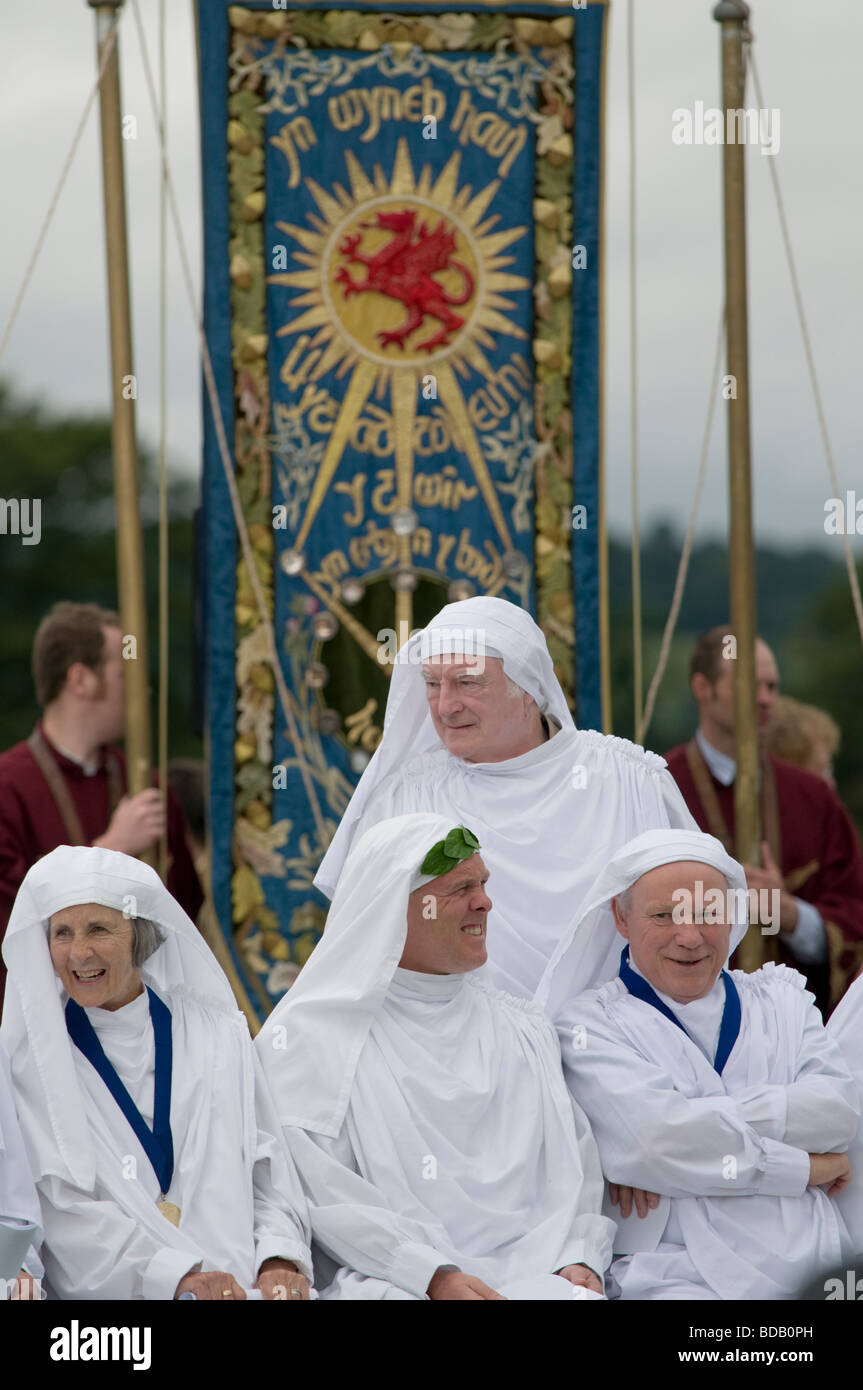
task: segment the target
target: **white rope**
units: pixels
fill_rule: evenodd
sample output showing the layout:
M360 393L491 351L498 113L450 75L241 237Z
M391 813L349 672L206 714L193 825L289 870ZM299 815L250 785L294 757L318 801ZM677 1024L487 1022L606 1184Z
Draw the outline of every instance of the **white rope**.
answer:
M834 497L839 497L839 486L815 364L796 266L792 250L789 230L779 183L775 157L766 161L774 189L779 219L803 341L805 354L828 471ZM858 578L846 526L842 536L846 566L859 633L863 643L863 605ZM754 51L750 48L750 60L757 101L760 109L765 109Z
M636 725L635 741L642 744L653 713L658 692L667 666L685 587L694 539L697 514L705 478L719 385L726 314L724 304L720 318L710 384L707 408L694 495L678 568L672 599L662 638L656 667L648 691L643 718L640 725ZM743 45L744 88L745 90L747 46Z
M290 738L294 745L299 769L318 832L323 841L326 828L315 789L304 758L302 745L277 649L274 633L243 514L222 414L208 345L202 320L196 309L194 283L173 181L169 167L164 132L160 117L151 67L137 0L132 2L152 111L159 135L164 179L179 252L183 276L198 336L205 382L219 450L246 567L269 648L268 654Z
M671 604L663 635L656 669L649 688L641 728L635 741L642 743L651 719L660 685L665 672L683 596L694 538L696 519L705 477L719 390L725 329L725 312L724 307L720 318L704 429L695 492L680 560Z
M59 177L58 183L39 232L18 293L0 339L0 359L2 359L51 224L93 104L98 93L104 71L116 44L120 12L116 12L107 36L96 80L89 94L74 134L71 145Z

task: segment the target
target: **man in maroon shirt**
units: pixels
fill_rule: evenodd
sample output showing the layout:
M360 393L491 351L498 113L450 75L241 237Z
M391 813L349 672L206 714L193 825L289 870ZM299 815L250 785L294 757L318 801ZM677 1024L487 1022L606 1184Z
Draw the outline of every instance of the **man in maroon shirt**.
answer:
M855 827L837 795L823 778L769 754L761 747L761 787L762 865L745 865L749 888L779 891L779 936L765 938L778 944L778 957L804 974L825 1016L837 1002L863 960L863 860ZM697 642L690 661L690 685L699 710L699 726L692 741L665 754L668 766L700 828L716 836L733 853L735 760L733 664L737 645L728 625L707 631ZM758 720L762 741L778 694L779 675L771 649L758 638L755 655Z
M59 603L42 620L34 642L32 663L36 697L43 715L30 737L0 755L0 937L5 930L15 895L30 865L59 844L96 845L137 856L152 848L163 834L167 818L169 858L168 888L194 921L202 903L202 891L186 844L181 811L169 792L167 810L161 792L154 787L126 797L125 759L113 743L125 735L123 638L118 615L90 604ZM0 999L6 970L0 960Z

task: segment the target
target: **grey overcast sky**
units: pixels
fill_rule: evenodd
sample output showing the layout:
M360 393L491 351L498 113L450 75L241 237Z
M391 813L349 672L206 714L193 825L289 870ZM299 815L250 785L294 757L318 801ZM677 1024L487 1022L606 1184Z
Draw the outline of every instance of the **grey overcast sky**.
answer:
M753 0L751 20L765 104L779 111L780 149L775 157L747 149L750 344L755 519L758 539L788 545L823 545L839 554L839 539L824 534L824 503L830 491L767 167L774 158L784 194L841 487L863 489L859 459L863 398L859 383L863 313L863 136L859 114L863 10L858 0ZM690 508L722 294L721 148L673 143L672 111L719 104L719 27L711 18L712 0L636 0L636 31L641 522L685 522ZM0 66L0 177L5 215L0 220L0 324L6 320L95 74L94 18L83 0L43 0L25 5L3 0ZM105 411L108 406L107 329L97 113L94 108L0 371L21 391L59 409ZM620 535L629 533L629 249L626 3L616 0L610 11L606 152L606 444L610 527ZM126 143L140 439L151 447L157 438L158 153L131 6L127 3L122 25L123 110L137 117L138 137ZM198 116L191 0L169 0L167 38L170 153L199 292L201 227ZM198 348L173 246L169 262L169 449L176 466L198 473L201 436ZM699 520L700 535L724 536L727 524L724 412L719 410ZM139 0L155 60L157 0Z

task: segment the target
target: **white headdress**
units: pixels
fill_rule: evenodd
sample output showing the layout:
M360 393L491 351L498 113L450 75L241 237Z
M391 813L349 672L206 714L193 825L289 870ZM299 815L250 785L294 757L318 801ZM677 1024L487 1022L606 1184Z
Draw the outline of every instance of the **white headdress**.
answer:
M702 832L670 828L644 832L631 840L618 851L600 873L585 900L585 909L561 939L543 975L534 998L553 1019L567 1002L600 979L608 979L617 974L617 962L625 943L614 928L611 900L626 891L644 874L657 867L676 862L694 862L709 865L723 874L729 887L735 891L731 897L732 921L729 957L743 938L749 925L746 879L742 866L728 854L718 839ZM610 944L603 972L597 975L594 963L588 978L586 962L595 962L597 952L607 940Z
M405 945L409 894L435 876L420 874L420 867L428 851L454 828L451 819L423 812L388 819L370 828L352 848L339 882L323 934L295 983L273 1011L255 1041L282 1125L299 1127L333 1137L339 1133L351 1093L357 1062L373 1021L390 986Z
M392 674L382 741L362 776L316 876L314 884L331 898L349 850L355 827L378 784L410 758L441 746L430 716L422 674L422 662L444 654L463 653L469 658L484 655L502 659L505 673L535 700L540 711L554 717L563 729L575 727L563 690L555 675L544 634L527 612L504 599L480 597L446 605L424 629L415 633L398 653Z
M127 855L105 849L62 846L45 856L29 870L16 897L2 947L8 975L0 1036L11 1060L22 1046L28 1050L28 1079L40 1094L29 1098L45 1115L44 1150L39 1156L41 1169L89 1189L94 1180L92 1143L63 1012L66 998L51 962L47 932L50 916L73 905L94 903L154 922L166 938L144 964L140 975L161 996L181 992L212 1008L236 1015L237 1007L229 983L201 935L151 867Z

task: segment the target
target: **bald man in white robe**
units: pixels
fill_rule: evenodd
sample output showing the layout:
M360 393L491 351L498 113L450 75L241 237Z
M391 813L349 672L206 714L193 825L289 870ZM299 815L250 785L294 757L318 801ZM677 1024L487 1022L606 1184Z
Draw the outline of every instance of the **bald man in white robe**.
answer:
M258 1035L256 1045L308 1197L322 1297L382 1299L485 1300L502 1297L600 1298L614 1225L599 1213L602 1182L596 1150L583 1114L566 1093L555 1031L539 1009L492 988L485 977L486 931L495 931L485 868L475 836L440 816L420 814L391 819L373 828L353 847L323 935L299 977Z
M0 1036L8 1051L20 1124L41 1204L42 1253L48 1285L60 1299L244 1299L253 1288L264 1299L307 1300L311 1270L306 1207L298 1176L281 1139L249 1035L223 972L197 930L148 865L109 849L60 847L31 867L17 895L3 945L8 974Z
M384 818L426 810L474 827L494 882L495 930L489 941L489 970L499 988L530 999L559 940L580 911L586 891L614 851L642 830L667 826L696 827L663 759L623 739L576 728L541 631L527 612L500 598L476 598L448 605L401 649L393 671L382 742L362 777L314 882L331 898L351 846L363 831ZM612 929L582 961L584 987L609 979L616 969Z
M622 950L618 979L575 996L570 986L576 943L564 942L537 995L557 1021L570 1092L591 1120L606 1177L621 1205L609 1296L627 1299L786 1299L796 1297L813 1277L840 1264L851 1248L836 1200L853 1179L846 1151L858 1124L859 1102L851 1076L798 972L771 963L750 974L722 968L749 926L746 881L742 868L713 836L665 830L641 835L615 857L600 877L578 931L589 937L613 914Z

